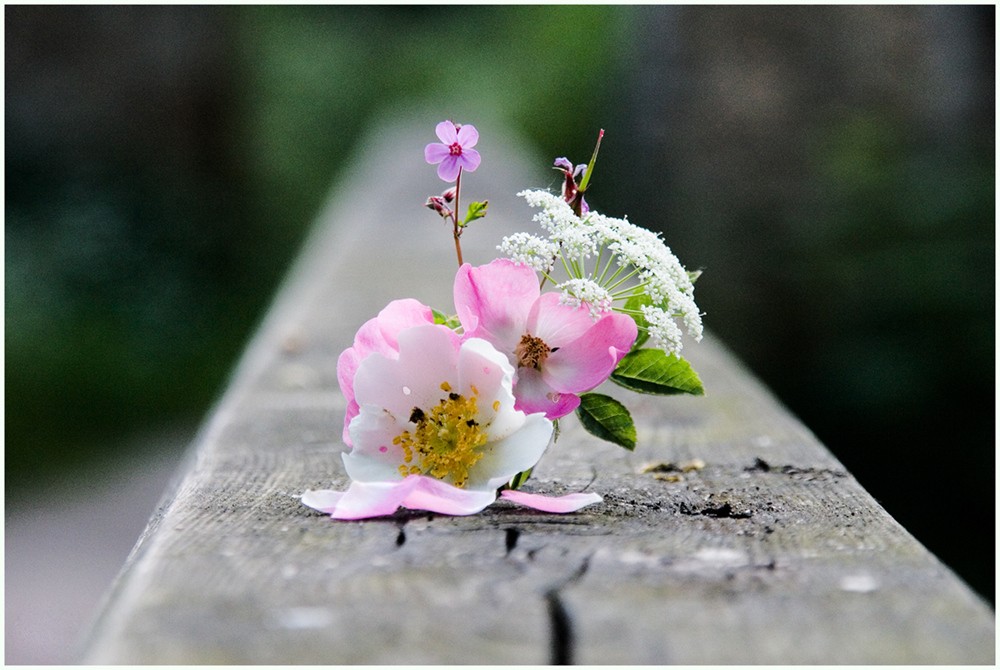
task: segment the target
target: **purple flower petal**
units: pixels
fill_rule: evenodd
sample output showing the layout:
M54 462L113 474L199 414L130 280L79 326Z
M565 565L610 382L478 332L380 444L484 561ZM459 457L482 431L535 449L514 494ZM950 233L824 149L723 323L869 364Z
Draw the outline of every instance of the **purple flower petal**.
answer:
M447 182L452 182L457 180L460 171L459 156L449 154L441 162L438 167L437 172L439 178Z
M481 161L481 157L478 151L464 147L461 155L457 157L458 161L465 170L471 172L477 169Z
M565 157L560 157L555 159L554 163L554 167L559 168L569 173L573 172L573 166L569 159Z
M539 494L533 494L518 490L505 490L500 493L502 497L513 502L542 511L552 513L565 513L574 512L585 506L603 501L600 495L593 493L574 493L556 497L552 497Z
M440 162L450 155L450 150L447 145L439 143L428 143L425 148L425 161L430 164L436 164Z
M436 129L436 133L438 137L445 146L449 146L457 141L458 137L457 129L452 121L446 120L437 124Z
M457 141L462 147L464 151L476 145L479 139L479 134L476 128L472 125L467 124L462 126L457 132Z

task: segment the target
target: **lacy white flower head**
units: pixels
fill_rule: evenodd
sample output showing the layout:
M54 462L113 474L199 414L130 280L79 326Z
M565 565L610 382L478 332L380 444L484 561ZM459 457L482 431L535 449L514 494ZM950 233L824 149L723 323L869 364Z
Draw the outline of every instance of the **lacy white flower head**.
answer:
M511 260L531 266L560 289L567 304L587 304L595 316L612 309L632 316L659 347L669 354L678 354L682 347L682 331L667 323L680 318L692 339L700 340L703 333L701 314L694 300L693 274L686 271L658 234L621 219L606 216L592 210L581 216L560 196L541 190L526 190L518 194L532 206L541 209L533 218L548 234L548 238L533 238L521 233L504 238L498 248ZM548 269L536 259L542 249L554 250ZM553 277L560 266L569 279L559 282Z

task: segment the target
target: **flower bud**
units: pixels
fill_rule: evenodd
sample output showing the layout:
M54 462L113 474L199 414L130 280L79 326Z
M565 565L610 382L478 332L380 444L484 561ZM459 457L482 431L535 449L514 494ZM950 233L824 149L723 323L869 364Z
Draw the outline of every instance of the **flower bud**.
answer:
M440 216L445 217L451 216L452 212L450 208L445 203L443 196L430 196L425 203L425 206L437 212Z

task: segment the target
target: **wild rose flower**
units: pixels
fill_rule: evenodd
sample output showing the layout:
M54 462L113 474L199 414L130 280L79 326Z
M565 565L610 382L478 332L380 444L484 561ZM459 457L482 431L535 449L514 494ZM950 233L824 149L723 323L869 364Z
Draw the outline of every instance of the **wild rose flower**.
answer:
M407 328L395 334L395 358L375 351L360 361L353 379L353 388L360 410L348 425L353 449L342 458L352 482L347 491L306 491L301 499L304 504L339 519L356 519L391 514L401 507L457 515L474 514L497 499L497 489L519 473L533 467L544 452L552 435L552 424L541 413L527 414L514 408L512 388L514 370L505 357L484 340L473 337L462 341L446 326L429 324ZM570 512L601 499L595 494L576 494L555 498L515 491L505 495L509 500L547 511Z
M517 409L527 412L544 412L549 419L557 419L573 411L580 403L579 394L589 391L605 381L631 347L637 337L637 326L632 318L624 314L606 313L595 319L586 304L571 305L563 303L560 292L541 293L535 272L529 266L519 265L507 259L498 259L485 266L462 265L455 280L454 297L458 316L467 337L485 339L506 355L516 369L515 392Z
M352 444L348 429L350 422L358 413L360 409L355 397L354 388L354 381L357 370L362 360L375 353L392 358L398 358L398 349L397 336L402 330L418 325L435 323L432 309L413 299L401 299L392 301L375 317L366 322L355 335L353 346L344 351L338 359L337 374L340 387L347 401L347 405L343 433L343 441L350 446Z
M450 182L457 180L461 168L471 172L478 168L481 161L480 153L472 148L478 142L479 134L475 127L471 125L457 125L450 121L443 121L436 125L436 133L441 142L427 144L425 148L425 161L430 164L439 164L437 172L440 179Z

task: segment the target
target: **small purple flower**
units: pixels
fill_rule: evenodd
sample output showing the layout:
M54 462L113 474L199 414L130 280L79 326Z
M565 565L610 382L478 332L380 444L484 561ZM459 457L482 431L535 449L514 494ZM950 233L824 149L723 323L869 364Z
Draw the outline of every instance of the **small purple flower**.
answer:
M576 179L585 173L587 168L587 164L581 164L574 167L568 158L560 157L555 159L553 167L564 174L564 183L562 187L562 195L564 200L568 203L572 205L578 196L578 184ZM580 196L582 214L589 212L589 207L584 199Z
M443 121L436 126L436 134L442 143L431 143L425 146L425 160L430 164L438 164L438 176L443 180L449 182L455 181L458 177L460 170L474 171L479 166L481 159L479 152L471 148L478 142L479 134L475 127L471 125L457 125L450 121Z

